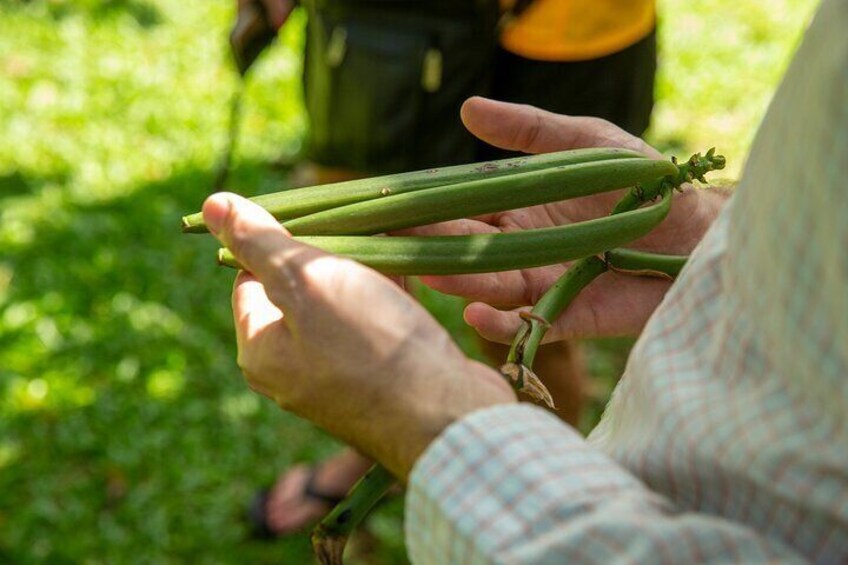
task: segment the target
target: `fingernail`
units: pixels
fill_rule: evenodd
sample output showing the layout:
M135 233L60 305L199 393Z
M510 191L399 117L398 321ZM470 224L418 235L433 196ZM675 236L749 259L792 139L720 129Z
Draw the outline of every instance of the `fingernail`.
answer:
M203 207L203 211L204 219L210 231L216 235L220 232L229 213L232 207L232 202L226 194L218 193L209 197Z

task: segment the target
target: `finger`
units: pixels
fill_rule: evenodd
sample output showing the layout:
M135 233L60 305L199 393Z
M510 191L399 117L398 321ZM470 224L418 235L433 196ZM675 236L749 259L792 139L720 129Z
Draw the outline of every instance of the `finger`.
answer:
M465 322L475 329L480 336L490 341L507 344L511 343L523 322L518 314L518 310L503 311L481 302L477 302L467 305L463 315ZM522 310L529 310L528 307Z
M461 107L461 118L466 128L483 141L499 148L530 153L541 153L591 147L617 147L635 150L652 157L661 157L660 153L641 140L605 120L597 118L559 115L530 106L496 101L480 97L471 97Z
M441 276L423 276L419 277L422 283L436 291L451 295L459 296L469 300L480 301L496 305L511 305L528 303L528 289L525 280L519 271L505 271L505 272Z
M244 343L252 339L268 327L283 320L283 313L268 299L263 286L254 276L242 270L237 276L234 285L232 296L232 307L237 339L240 350Z
M520 306L536 303L541 296L561 275L565 269L563 263L537 268L465 275L441 276L420 276L423 283L437 291L447 294L460 296L469 300L484 302L497 307Z
M650 316L671 286L671 281L659 278L638 276L608 272L600 276L581 292L565 312L556 321L551 331L551 339L566 339L572 337L592 338L602 337L634 336L639 334Z
M304 268L306 264L326 254L316 249L294 241L269 213L257 205L242 197L229 193L219 193L208 197L203 206L204 219L214 235L231 250L236 259L264 285L267 296L277 307L290 314L299 306L300 296L299 292L304 286Z
M521 326L526 323L520 316L520 312L528 312L532 309L528 306L511 310L500 310L480 301L467 305L463 315L465 321L474 328L481 337L492 342L508 344L513 342ZM563 327L560 319L547 330L542 339L542 344L562 340L579 335L570 327Z

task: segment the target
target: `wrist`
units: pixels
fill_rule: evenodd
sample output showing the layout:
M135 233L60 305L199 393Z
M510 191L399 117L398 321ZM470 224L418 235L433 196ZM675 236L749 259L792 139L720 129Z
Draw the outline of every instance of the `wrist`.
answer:
M381 426L383 438L372 446L372 455L404 482L418 459L432 442L437 439L448 426L478 410L502 404L517 403L515 392L495 370L473 361L465 360L464 366L458 370L441 378L429 375L408 384L402 398L397 398L394 407L395 415L387 420L396 421L397 425Z

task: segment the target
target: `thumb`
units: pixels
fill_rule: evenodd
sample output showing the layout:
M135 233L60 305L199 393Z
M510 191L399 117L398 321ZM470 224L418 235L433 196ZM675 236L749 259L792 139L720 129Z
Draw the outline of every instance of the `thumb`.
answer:
M486 340L498 343L508 344L512 341L520 327L522 322L516 310L502 311L482 302L474 302L467 306L463 315L465 322L476 330L478 334Z
M213 234L231 251L238 261L262 283L271 302L289 314L298 302L295 291L303 286L303 269L306 263L325 254L321 251L293 240L285 229L265 210L256 204L240 196L230 193L216 193L207 198L203 206L204 220Z
M542 153L592 147L614 147L634 150L655 158L661 155L641 139L630 134L606 120L592 117L559 115L530 106L496 101L480 97L472 97L465 101L460 112L463 123L469 131L483 141L500 148L528 153Z

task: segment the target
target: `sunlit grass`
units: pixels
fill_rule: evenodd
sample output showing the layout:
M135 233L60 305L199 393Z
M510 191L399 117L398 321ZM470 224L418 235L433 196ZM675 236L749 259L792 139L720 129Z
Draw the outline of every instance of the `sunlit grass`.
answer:
M738 178L755 131L804 29L818 3L814 0L777 0L747 1L711 0L695 3L678 0L659 0L662 27L660 33L661 51L656 106L649 135L653 142L681 156L716 145L729 160L723 175L730 178Z

